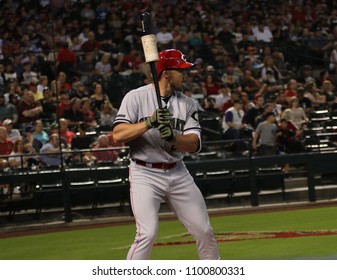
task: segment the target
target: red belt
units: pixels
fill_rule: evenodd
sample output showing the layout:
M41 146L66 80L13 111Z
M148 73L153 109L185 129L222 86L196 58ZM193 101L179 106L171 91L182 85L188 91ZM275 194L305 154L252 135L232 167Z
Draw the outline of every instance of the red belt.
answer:
M167 170L171 169L177 165L177 162L169 163L148 163L143 161L137 160L135 160L135 163L142 166L147 166L145 167L160 169Z

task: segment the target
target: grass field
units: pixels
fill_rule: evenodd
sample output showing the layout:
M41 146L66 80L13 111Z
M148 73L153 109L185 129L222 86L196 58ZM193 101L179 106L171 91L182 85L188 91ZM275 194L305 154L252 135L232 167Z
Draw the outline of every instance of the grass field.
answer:
M211 218L211 222L219 243L219 248L222 259L239 260L262 259L337 259L337 207L325 207L300 210L234 215L215 217ZM57 232L0 239L0 260L33 260L37 259L50 260L89 260L125 259L129 247L133 240L135 233L135 225L129 225L102 227L91 229ZM186 230L178 221L161 221L156 244L152 253L152 259L182 259L189 260L198 259L196 248ZM292 237L294 233L301 235L301 237ZM317 234L319 236L313 236L309 233ZM323 231L330 231L326 235Z

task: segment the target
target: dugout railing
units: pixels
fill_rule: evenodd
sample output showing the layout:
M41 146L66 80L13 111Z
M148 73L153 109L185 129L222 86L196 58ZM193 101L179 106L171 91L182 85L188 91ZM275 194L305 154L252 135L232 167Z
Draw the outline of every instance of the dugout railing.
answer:
M80 205L84 205L93 209L97 209L102 205L113 202L118 203L122 209L129 199L128 160L124 159L117 163L110 162L103 164L38 169L24 168L2 172L0 180L0 185L5 185L13 187L24 184L27 189L18 194L13 191L9 194L2 194L0 198L0 212L9 212L9 216L13 217L16 211L32 209L37 216L47 209L61 208L65 222L71 222L74 217L74 208ZM185 163L205 197L205 200L211 194L226 194L230 197L244 192L249 194L251 206L258 206L261 192L269 188L279 189L281 199L286 202L286 191L284 187L284 178L289 175L284 173L280 167L286 164L301 166L307 180L307 201L313 202L317 200L315 186L323 184L332 184L336 182L337 172L335 165L337 161L337 151L330 151L322 153L314 152L288 155L262 156L249 155L236 158L227 158L220 152L204 154L191 158L186 158Z

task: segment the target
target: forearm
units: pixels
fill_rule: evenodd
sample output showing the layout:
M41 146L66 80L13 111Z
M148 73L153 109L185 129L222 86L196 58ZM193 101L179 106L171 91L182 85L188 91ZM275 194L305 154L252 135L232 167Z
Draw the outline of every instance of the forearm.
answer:
M192 133L191 134L181 135L176 135L176 139L174 143L173 144L176 150L182 152L194 153L198 151L199 147L199 139L197 135Z
M27 110L22 113L24 115L22 116L29 117L33 117L41 113L42 112L42 108L43 107L39 106L33 109Z
M114 141L119 142L128 142L133 140L137 138L148 130L148 129L145 124L145 122L142 122L133 124L125 123L121 123L114 127L113 132L112 131Z

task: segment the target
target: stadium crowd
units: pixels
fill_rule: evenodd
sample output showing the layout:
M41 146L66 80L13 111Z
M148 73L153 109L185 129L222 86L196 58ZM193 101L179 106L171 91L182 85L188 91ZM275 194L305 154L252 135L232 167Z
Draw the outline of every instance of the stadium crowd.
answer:
M103 149L124 145L113 141L110 131L121 100L127 91L152 81L149 67L144 63L139 16L141 11L149 11L152 17L153 31L157 37L159 50L174 48L181 50L194 65L185 82L184 93L195 100L201 114L222 118L221 135L223 139L236 140L232 148L234 153L240 155L246 152L247 146L242 140L248 137L252 139L252 146L260 155L299 152L304 150L305 132L310 122L310 114L322 109L332 114L337 107L336 91L337 55L337 1L327 0L259 1L233 0L185 1L173 0L151 1L147 0L131 1L83 0L28 0L22 1L2 0L0 7L0 156L10 156L0 160L0 169L30 166L39 164L59 166L61 162L60 151L71 151L86 150L81 156L76 153L66 157L68 163L108 161L116 161L119 153L104 151L88 151L88 149Z

